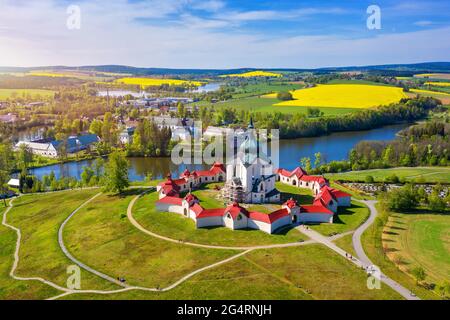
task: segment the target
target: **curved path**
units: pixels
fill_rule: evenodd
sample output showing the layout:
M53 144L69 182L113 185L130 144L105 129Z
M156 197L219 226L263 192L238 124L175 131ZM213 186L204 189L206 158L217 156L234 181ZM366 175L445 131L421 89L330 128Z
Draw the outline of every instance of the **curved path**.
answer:
M132 209L136 201L146 192L153 190L153 188L147 188L149 189L132 199L127 209L127 214L128 218L133 225L141 231L154 237L164 240L179 244L212 249L240 250L241 252L228 258L198 269L188 274L169 286L164 288L151 288L136 286L131 286L120 282L115 279L92 268L81 262L71 255L64 244L63 237L63 230L68 221L83 207L101 194L100 192L82 204L69 215L61 225L58 231L58 242L61 249L68 259L87 271L92 273L108 281L123 287L124 288L113 290L74 290L63 287L52 282L39 277L19 277L14 274L19 262L19 254L21 238L21 230L7 223L7 215L12 208L14 199L10 201L10 205L3 214L2 224L16 232L17 236L16 246L14 254L14 260L10 275L13 279L23 281L39 281L63 292L62 294L50 298L50 300L57 299L67 295L79 293L110 294L118 293L133 290L137 290L157 292L162 292L170 290L197 274L204 271L226 263L257 249L265 249L289 247L305 245L318 242L328 247L342 256L346 256L346 252L330 241L354 232L352 240L355 251L360 259L354 258L350 261L362 268L366 268L372 263L365 253L361 243L361 236L366 229L373 223L377 214L375 206L376 201L361 201L370 208L370 216L365 222L354 231L351 231L328 238L308 228L299 225L297 229L308 236L312 239L304 242L245 247L231 247L207 245L180 241L153 233L142 227L132 216ZM381 280L408 300L418 300L419 298L411 295L410 291L381 273Z
M375 205L378 201L371 200L361 201L368 207L370 211L370 215L368 219L355 231L352 237L353 246L356 253L360 260L364 262L368 266L374 265L371 261L367 256L364 251L361 241L361 237L364 232L374 221L378 213ZM381 272L381 281L396 291L400 294L405 298L409 300L421 300L416 296L411 294L411 291L407 289L398 283L387 276Z
M168 237L157 234L146 229L135 220L132 214L132 210L135 203L143 194L149 191L149 189L132 199L127 209L127 216L132 225L134 226L142 232L154 237L167 241L179 244L187 245L195 247L206 248L210 249L233 250L250 250L263 249L282 248L287 247L300 246L310 244L316 241L310 240L299 242L294 242L290 243L278 244L255 246L227 246L211 245L182 241L178 240Z
M118 281L86 265L75 258L69 253L64 244L62 235L64 227L71 217L77 213L81 208L100 195L100 192L93 197L85 202L72 212L66 220L62 224L58 232L58 242L65 255L73 262L82 268L106 280L116 284L120 284L124 288L113 290L81 290L69 289L42 278L38 277L21 277L14 275L20 260L19 255L22 235L20 229L17 228L7 223L7 215L15 205L13 205L14 199L9 200L9 206L3 214L2 223L5 227L9 228L15 231L17 236L16 245L13 264L9 274L14 279L20 281L38 281L63 292L63 293L48 299L49 300L53 300L72 294L112 294L124 292L132 290L136 290L156 292L162 292L172 290L190 278L197 274L220 265L227 263L246 254L252 250L247 250L223 260L217 262L198 269L191 272L172 284L164 288L150 288L138 286L131 286L121 283L117 283Z

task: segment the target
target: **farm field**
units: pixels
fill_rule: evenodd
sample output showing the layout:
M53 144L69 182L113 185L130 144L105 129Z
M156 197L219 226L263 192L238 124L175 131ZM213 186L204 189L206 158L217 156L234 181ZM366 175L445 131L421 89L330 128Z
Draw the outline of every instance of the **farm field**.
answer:
M449 79L450 81L450 73L426 73L424 74L417 74L413 76L416 77L421 78L438 79Z
M425 82L425 85L436 86L446 87L450 87L450 82Z
M259 95L264 95L268 93L275 93L274 99L276 97L276 93L283 91L289 91L303 88L303 85L298 83L283 82L273 81L269 81L271 82L266 82L254 84L248 84L241 87L236 88L236 90L233 94L233 98L240 98Z
M366 170L332 174L325 174L325 178L332 180L357 181L363 182L368 175L372 176L376 182L383 182L389 176L394 174L401 178L403 178L407 181L419 181L427 183L450 183L450 167L397 167L399 168L379 169Z
M251 96L243 98L229 100L212 104L207 102L194 103L194 105L201 106L205 106L217 108L233 108L238 111L243 110L255 112L268 113L279 112L285 114L307 114L307 107L287 106L282 107L274 105L280 102L280 100L273 98L268 98ZM359 109L351 108L334 108L324 107L319 109L323 112L325 116L332 116L345 114L359 111Z
M54 95L55 91L42 89L0 89L0 99L5 99L10 98L16 96L16 97L20 97L29 95L34 96L39 95L43 97L49 97Z
M117 79L114 82L122 84L133 85L138 85L143 88L151 86L160 86L164 84L171 85L201 86L204 83L197 81L190 81L174 79L154 78L148 78L128 77Z
M391 215L384 229L383 238L383 246L387 248L387 256L403 271L411 275L411 270L417 267L422 267L426 272L427 276L425 282L437 285L450 280L450 219L449 215L435 214L396 213Z
M263 71L250 71L252 72L239 73L233 74L221 75L220 77L224 78L229 77L240 77L244 78L257 77L282 77L282 74L278 73Z
M344 84L320 85L312 88L296 90L292 93L295 100L280 102L274 105L279 107L292 106L305 107L309 106L318 107L327 107L354 108L358 109L367 108L394 103L407 96L401 88L383 86L365 85Z

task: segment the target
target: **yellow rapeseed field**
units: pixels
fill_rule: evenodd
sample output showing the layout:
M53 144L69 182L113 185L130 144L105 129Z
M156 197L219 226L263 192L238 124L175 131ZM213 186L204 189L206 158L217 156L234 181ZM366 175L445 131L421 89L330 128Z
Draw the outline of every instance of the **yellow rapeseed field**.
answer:
M173 85L201 86L204 83L197 81L190 81L174 79L152 78L125 77L127 78L121 78L114 81L118 83L133 85L140 85L142 88L152 86L159 86L164 84Z
M33 71L28 74L32 76L50 77L71 77L74 75L60 73L46 72L35 72Z
M275 106L324 107L355 108L368 108L381 105L386 105L397 102L401 99L407 97L402 88L386 86L343 84L336 84L334 85L319 85L313 88L301 89L292 91L292 95L295 100L286 101L275 104Z
M282 77L282 74L270 72L262 71L251 71L253 72L249 72L238 74L234 74L222 75L219 77L241 77L245 78L254 77Z
M437 86L441 86L444 87L450 86L450 82L426 82L425 85Z
M450 96L450 94L449 93L433 91L429 90L415 89L410 89L410 92L416 93L421 94L419 93L428 94L439 95Z
M425 73L421 74L418 74L414 75L414 77L425 78L445 79L450 79L450 73Z

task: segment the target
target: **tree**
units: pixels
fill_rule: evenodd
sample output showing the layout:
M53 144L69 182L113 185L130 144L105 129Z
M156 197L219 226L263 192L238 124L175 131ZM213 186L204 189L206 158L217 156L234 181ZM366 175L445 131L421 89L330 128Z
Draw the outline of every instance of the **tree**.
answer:
M434 185L432 193L428 196L428 202L429 208L433 211L441 211L445 210L446 206L446 202L440 195L441 191L442 193L442 188L439 184L435 186Z
M8 175L7 171L3 170L0 170L0 195L5 194L8 189L7 185L8 179ZM3 199L5 208L7 206L6 199L6 195Z
M425 270L421 267L417 267L412 270L412 273L414 277L416 280L416 285L420 284L418 283L425 280L426 278L426 274Z
M126 188L129 186L128 173L128 168L129 164L124 154L118 151L115 151L110 154L109 159L105 167L104 180L104 187L105 191L121 193Z
M319 168L322 162L322 156L320 152L318 152L314 154L315 158L314 164L315 168Z
M410 210L414 208L419 204L418 195L413 185L408 184L400 188L396 188L388 193L387 196L386 203L389 209L396 211L405 211Z
M307 172L311 171L311 159L308 157L302 157L300 161L301 165Z
M23 144L22 143L19 147L18 156L19 167L22 169L26 169L33 160L33 154L31 150L27 145Z
M86 166L83 167L83 171L81 174L81 180L84 186L88 186L91 180L91 179L94 175L94 171L90 167Z
M280 100L284 101L293 100L293 97L291 93L289 92L280 92L277 94L277 98Z

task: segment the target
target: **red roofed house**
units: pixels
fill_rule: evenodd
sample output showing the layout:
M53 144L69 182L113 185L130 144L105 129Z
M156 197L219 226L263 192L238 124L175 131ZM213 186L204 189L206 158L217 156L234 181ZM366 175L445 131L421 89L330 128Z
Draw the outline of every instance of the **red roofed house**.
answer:
M328 184L327 180L321 176L311 176L306 173L302 168L298 167L292 171L289 171L281 168L277 170L278 180L283 183L295 186L302 188L308 188L314 191L314 194L318 194L323 186L327 186Z

